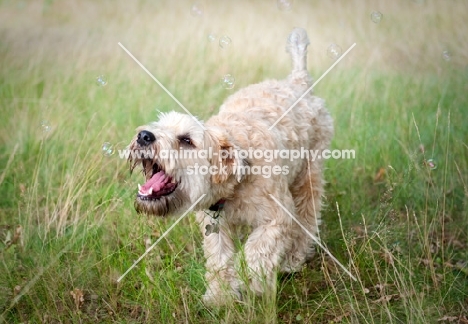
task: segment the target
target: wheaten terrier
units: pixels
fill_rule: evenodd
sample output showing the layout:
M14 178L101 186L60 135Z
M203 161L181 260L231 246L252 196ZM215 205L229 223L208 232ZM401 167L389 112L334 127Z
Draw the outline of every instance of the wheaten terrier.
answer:
M288 38L287 49L292 58L292 72L284 81L270 80L244 88L229 97L220 108L219 113L204 123L189 115L174 112L162 113L157 121L137 129L137 134L129 146L132 153L129 160L132 171L137 165L141 165L147 182L139 187L135 202L137 211L156 216L180 215L193 206L202 230L207 271L206 278L208 287L204 298L205 302L214 304L225 303L227 296L241 297L241 292L247 288L259 294L275 290L277 271L296 271L313 254L313 242L282 208L284 207L312 234L318 234L320 219L321 197L323 193L322 163L319 159L293 158L283 152L321 151L328 148L333 134L333 123L323 100L308 93L303 96L311 85L312 79L306 69L307 35L303 29L295 28ZM235 250L240 242L244 242L240 252ZM239 275L241 267L245 276Z

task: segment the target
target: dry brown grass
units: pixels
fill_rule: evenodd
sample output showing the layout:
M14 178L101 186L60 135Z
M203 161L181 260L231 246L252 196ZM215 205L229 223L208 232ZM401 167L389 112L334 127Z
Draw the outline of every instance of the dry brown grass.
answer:
M128 2L124 1L105 1L97 3L90 1L52 1L48 4L39 2L3 2L0 13L3 43L9 47L6 58L9 66L29 70L46 62L75 74L84 69L121 66L119 68L133 70L133 66L121 64L128 59L116 45L120 42L137 53L142 61L170 74L197 75L203 64L216 64L220 70L234 64L237 68L252 67L252 62L270 62L283 68L278 74L287 69L284 51L284 40L294 26L302 26L309 32L311 41L309 63L313 69L324 68L330 64L330 60L326 55L326 49L333 42L339 44L343 51L355 42L359 45L342 65L384 69L417 70L435 69L440 68L443 49L452 52L452 64L463 66L467 60L468 32L467 26L468 4L464 0L446 2L425 0L417 1L354 1L295 1L292 11L278 11L274 1L253 2L249 1L223 2L203 1L203 16L194 18L191 14L191 1ZM226 51L210 51L203 61L196 55L210 48L206 36L211 32L219 35L228 35L232 40L232 46ZM380 24L372 23L370 15L376 9L384 15Z
M295 1L292 12L278 11L275 1L203 1L203 17L191 16L192 1L47 1L1 1L0 11L0 239L8 248L0 249L0 321L21 322L101 321L106 322L263 322L266 316L281 322L424 323L448 318L453 322L466 320L467 254L466 212L468 203L466 108L468 41L468 2L463 0L443 1ZM268 78L283 78L289 71L289 59L283 48L289 31L297 26L306 28L310 36L309 69L317 79L333 62L325 53L330 43L337 43L344 51L356 41L355 49L317 86L316 92L326 99L337 124L334 145L338 148L353 148L358 152L356 161L328 161L327 178L329 182L322 234L327 245L360 279L354 283L325 258L319 258L292 280L279 281L276 304L248 297L244 303L219 311L206 309L200 301L203 290L203 259L196 225L188 217L118 286L115 281L145 249L145 244L155 240L173 220L158 221L135 215L132 202L138 176L130 177L124 161L102 155L101 143L110 141L117 150L125 147L137 126L154 119L157 110L180 109L117 44L121 41L190 111L203 117L213 114L229 92L220 86L220 78L228 72L236 77L236 88ZM231 46L224 50L207 39L209 33L231 37ZM369 15L376 9L384 15L380 25L372 22ZM104 73L110 83L105 87L97 87L95 77ZM424 161L433 157L440 166L434 171L428 170ZM40 121L48 120L52 129L44 134ZM452 54L449 62L442 58L444 49Z

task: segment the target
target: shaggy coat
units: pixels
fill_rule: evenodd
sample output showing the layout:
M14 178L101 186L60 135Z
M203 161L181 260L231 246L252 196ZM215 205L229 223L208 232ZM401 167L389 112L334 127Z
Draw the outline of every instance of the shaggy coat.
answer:
M130 150L152 149L154 156L130 157L131 167L142 164L147 182L139 188L135 204L137 210L148 214L161 216L182 214L195 203L196 216L203 234L206 269L207 290L204 296L205 302L212 304L226 303L226 296L240 297L243 289L249 289L259 294L275 290L276 271L297 271L313 252L313 242L282 208L286 208L310 233L317 235L320 221L321 198L323 194L323 163L320 159L302 158L287 158L279 154L266 157L266 152L279 151L285 152L328 149L333 135L333 122L322 100L307 91L313 82L306 69L306 58L308 39L305 30L295 28L288 38L287 51L292 55L292 73L284 80L270 80L249 86L228 97L221 107L219 113L203 123L192 116L173 112L161 114L158 121L139 128L137 134L130 145ZM235 241L239 236L247 234L243 248L243 257L247 266L248 280L241 280L238 274L241 262L235 247ZM188 158L167 154L169 150L197 153ZM198 173L193 170L205 170L214 166L223 172ZM264 157L241 154L250 151L265 152ZM281 206L272 197L280 202Z

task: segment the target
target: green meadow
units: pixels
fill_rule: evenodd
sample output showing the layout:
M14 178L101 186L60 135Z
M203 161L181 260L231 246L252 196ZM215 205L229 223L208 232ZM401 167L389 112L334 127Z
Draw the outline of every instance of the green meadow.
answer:
M287 11L275 1L117 1L62 0L26 1L0 0L0 323L468 323L468 4L465 0L327 1L295 0ZM356 46L314 87L314 94L325 99L336 126L332 149L354 149L355 159L326 160L325 177L327 181L320 236L324 245L358 280L354 281L320 249L298 274L278 276L276 297L269 299L247 294L243 300L222 308L208 308L200 301L205 289L202 235L192 214L185 218L120 282L116 281L177 219L163 219L137 214L132 205L142 174L129 172L129 164L117 154L131 141L137 127L155 120L159 111L183 110L118 44L130 51L184 106L203 120L216 113L225 98L240 88L270 78L285 78L290 70L290 59L285 51L286 38L293 27L304 27L309 34L308 69L317 80L336 60L327 49L334 43L342 54L355 42ZM225 89L221 80L227 73L235 77L234 89Z

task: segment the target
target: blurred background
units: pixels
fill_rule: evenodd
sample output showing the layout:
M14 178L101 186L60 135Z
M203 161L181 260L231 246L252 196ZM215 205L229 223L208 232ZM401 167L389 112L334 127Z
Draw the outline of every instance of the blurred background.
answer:
M31 98L39 97L50 111L45 113L45 119L54 125L54 117L67 110L46 102L58 100L65 88L76 87L79 92L85 87L88 106L75 106L67 113L73 113L75 125L80 111L90 109L98 113L128 114L130 127L144 123L154 118L153 110L160 103L158 97L167 96L117 44L122 44L192 111L205 117L216 110L224 96L245 85L268 78L283 78L289 71L289 58L284 49L287 36L293 27L303 27L308 31L310 40L308 63L312 74L316 79L331 65L336 58L353 44L358 44L336 69L361 71L359 79L348 79L358 87L365 87L371 73L404 73L411 75L443 74L449 69L467 70L467 1L402 0L398 1L291 1L285 0L255 1L131 1L13 1L3 0L0 9L2 76L9 79L23 79L29 86L37 86L36 93L29 94ZM235 80L234 90L221 91L223 77L229 73ZM96 78L102 75L106 88L96 85ZM96 96L105 96L106 100L94 106ZM10 116L20 113L16 108L4 112ZM177 105L169 100L167 109L177 109ZM111 128L113 123L113 115L106 115ZM334 89L339 93L347 89ZM3 106L12 104L4 101ZM128 131L120 128L119 133Z
M293 27L303 27L308 31L310 40L308 65L312 75L317 78L345 51L355 42L356 47L316 89L332 83L333 75L340 76L340 71L353 70L355 74L347 80L353 87L334 89L336 95L367 88L373 74L384 73L418 76L434 75L439 78L446 76L449 70L462 70L467 73L468 6L466 1L401 0L397 1L291 1L285 0L255 1L131 1L13 1L3 0L0 5L0 52L2 63L2 109L9 127L17 128L26 123L31 132L35 127L41 136L41 120L50 123L50 131L61 126L76 128L86 124L87 112L92 111L115 133L114 142L127 141L136 126L155 118L155 110L180 109L119 46L119 41L186 106L195 114L205 118L213 113L228 94L245 85L268 78L283 78L289 71L289 58L285 50L286 38ZM38 100L28 104L30 117L22 118L24 111L17 106L25 97ZM0 140L10 144L15 132L1 132ZM11 95L12 84L24 89L21 95ZM232 89L227 90L222 78L228 74ZM125 115L125 125L120 125L116 115ZM74 115L66 121L59 118L64 114ZM336 107L338 114L348 108ZM75 92L77 99L69 98ZM30 119L38 113L37 120Z
M0 320L46 322L71 317L91 321L182 322L260 322L272 314L287 323L304 317L313 322L338 322L346 318L355 323L428 323L447 316L460 318L467 312L468 170L468 0L353 0L183 1L0 0L0 235L2 258L0 285ZM269 308L237 308L226 316L206 310L199 299L203 292L203 254L197 225L187 217L156 250L118 286L115 281L172 222L138 216L132 206L140 174L129 176L128 166L117 152L128 145L137 127L156 119L159 111L182 110L119 45L126 47L191 113L205 119L216 113L225 98L240 88L270 78L285 78L290 70L290 59L285 50L286 40L293 27L304 27L309 34L308 69L316 80L353 44L357 44L314 89L315 94L325 99L336 124L332 148L356 150L356 160L327 160L322 237L332 252L359 275L359 287L335 270L323 255L299 279L280 283L278 304ZM399 300L381 307L380 299L388 297Z

